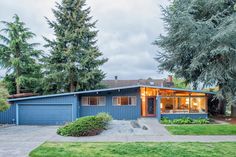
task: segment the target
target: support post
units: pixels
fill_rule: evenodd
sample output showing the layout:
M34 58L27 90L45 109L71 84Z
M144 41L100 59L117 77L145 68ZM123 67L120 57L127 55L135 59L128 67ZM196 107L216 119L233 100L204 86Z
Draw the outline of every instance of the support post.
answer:
M156 96L156 112L158 121L162 120L161 119L161 114L160 101L160 96Z

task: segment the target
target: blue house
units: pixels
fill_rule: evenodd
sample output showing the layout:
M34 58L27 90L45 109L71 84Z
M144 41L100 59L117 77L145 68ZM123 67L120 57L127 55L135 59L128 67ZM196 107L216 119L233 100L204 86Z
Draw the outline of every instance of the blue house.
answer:
M213 95L215 93L196 90L189 90L173 88L137 85L138 86L132 86L103 89L68 93L48 95L9 99L9 103L11 103L11 107L6 111L0 113L0 123L5 123L21 125L58 125L73 121L80 117L94 115L100 112L106 112L112 115L113 119L128 120L137 119L143 117L151 117L159 119L162 117L166 117L173 119L182 117L201 118L207 118L207 104L209 96Z

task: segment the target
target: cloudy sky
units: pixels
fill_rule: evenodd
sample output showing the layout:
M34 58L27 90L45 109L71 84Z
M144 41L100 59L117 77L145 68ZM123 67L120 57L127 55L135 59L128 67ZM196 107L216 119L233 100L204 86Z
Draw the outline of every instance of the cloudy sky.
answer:
M87 0L87 5L91 7L91 13L93 17L93 20L98 20L97 27L99 31L98 36L98 45L103 54L110 60L102 66L102 68L106 74L106 79L112 79L117 75L121 79L135 79L151 77L154 78L163 78L167 74L158 73L157 68L157 63L154 59L158 49L151 44L159 35L164 33L163 24L161 17L161 12L160 5L164 6L168 5L168 0ZM44 36L51 38L53 37L53 31L48 26L44 17L48 17L50 19L54 19L51 9L55 7L55 0L0 0L0 20L9 21L14 14L18 14L20 17L26 24L37 36L34 40L34 42L38 42L43 44L46 42L41 38Z

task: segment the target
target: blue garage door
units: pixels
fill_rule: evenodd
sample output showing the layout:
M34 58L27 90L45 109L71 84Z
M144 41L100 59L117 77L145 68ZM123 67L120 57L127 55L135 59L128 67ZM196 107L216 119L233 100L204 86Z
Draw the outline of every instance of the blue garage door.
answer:
M19 124L22 125L59 125L64 124L67 122L71 122L72 120L72 105L54 104L50 104L30 105L26 105L20 104L18 110L19 116Z

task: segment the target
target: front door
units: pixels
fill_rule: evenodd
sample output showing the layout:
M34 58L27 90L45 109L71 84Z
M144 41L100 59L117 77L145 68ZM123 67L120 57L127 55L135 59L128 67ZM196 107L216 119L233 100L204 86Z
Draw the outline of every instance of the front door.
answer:
M156 116L156 106L155 103L156 105L155 101L155 97L147 97L147 116Z

